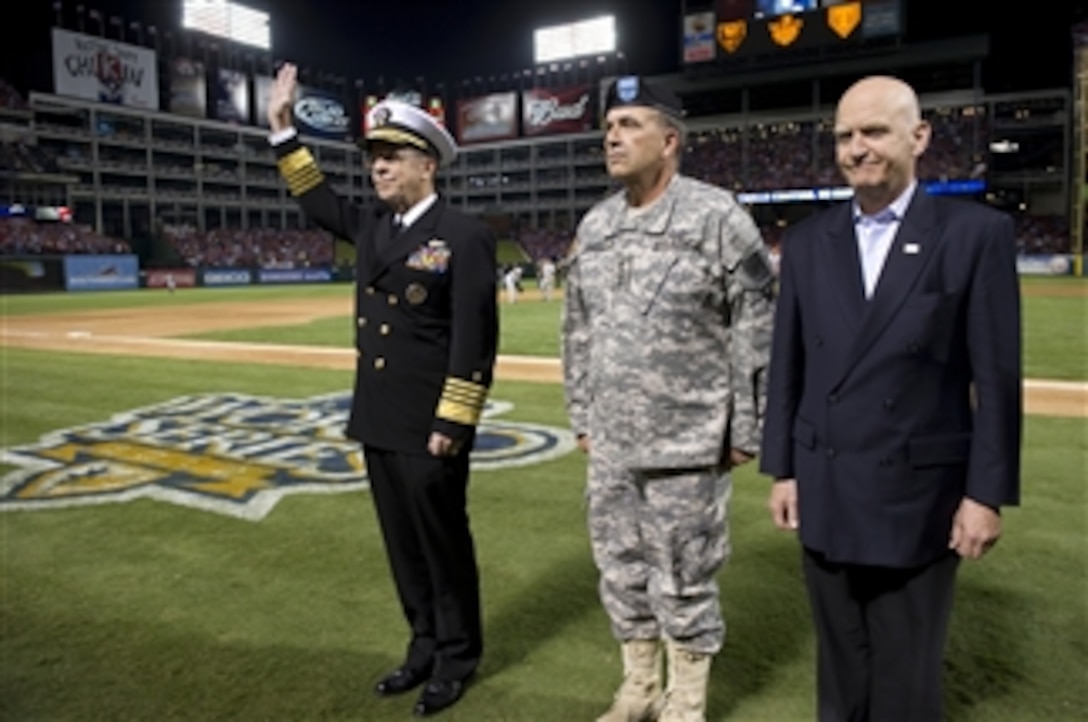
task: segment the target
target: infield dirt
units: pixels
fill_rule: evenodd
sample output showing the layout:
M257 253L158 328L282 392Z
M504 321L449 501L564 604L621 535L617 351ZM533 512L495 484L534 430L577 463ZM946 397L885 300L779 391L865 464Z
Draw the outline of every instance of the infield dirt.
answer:
M215 303L136 309L100 310L63 314L0 317L0 345L32 349L138 356L182 358L313 367L354 370L355 356L354 349L178 339L172 337L209 331L302 324L323 318L349 316L353 310L351 298ZM1072 417L1088 417L1088 383L1029 380L1025 381L1025 410L1031 414ZM558 359L500 355L495 372L500 379L555 383L562 381ZM1084 292L1078 287L1046 289L1050 292ZM535 291L528 291L522 297L524 301L536 300Z

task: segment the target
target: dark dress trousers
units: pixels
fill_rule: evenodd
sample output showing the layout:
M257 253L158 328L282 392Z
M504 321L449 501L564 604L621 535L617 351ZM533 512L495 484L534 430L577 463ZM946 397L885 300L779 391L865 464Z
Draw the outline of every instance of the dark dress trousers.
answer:
M492 377L498 337L495 238L484 224L450 208L440 199L404 231L394 230L390 210L381 203L371 207L349 203L333 191L308 149L295 138L275 146L281 174L307 216L339 238L353 242L356 249L356 379L347 436L362 443L370 484L399 598L412 633L405 664L441 679L462 680L476 669L483 649L478 575L466 504L470 452ZM457 450L451 457L431 457L426 446L432 431L451 437Z
M919 186L905 212L872 297L866 300L850 203L835 206L792 227L784 239L760 469L775 478L797 478L800 532L805 572L820 639L852 639L846 649L820 645L820 720L868 719L858 709L878 710L885 720L931 720L940 717L939 671L957 561L948 548L953 517L964 495L993 508L1019 503L1019 459L1021 435L1021 388L1020 305L1012 219L981 204L930 196ZM864 666L878 678L870 679L855 668ZM882 656L880 645L898 652Z

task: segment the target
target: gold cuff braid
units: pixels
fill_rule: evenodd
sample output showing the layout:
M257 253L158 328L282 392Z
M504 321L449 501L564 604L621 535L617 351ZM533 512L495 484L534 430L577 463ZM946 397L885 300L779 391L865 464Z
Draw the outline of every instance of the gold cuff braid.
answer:
M295 150L278 160L277 164L281 174L288 186L290 193L294 196L299 196L311 190L324 181L324 177L317 165L310 150L303 147Z
M441 419L469 426L474 426L478 424L487 396L487 387L454 377L448 377L435 415Z

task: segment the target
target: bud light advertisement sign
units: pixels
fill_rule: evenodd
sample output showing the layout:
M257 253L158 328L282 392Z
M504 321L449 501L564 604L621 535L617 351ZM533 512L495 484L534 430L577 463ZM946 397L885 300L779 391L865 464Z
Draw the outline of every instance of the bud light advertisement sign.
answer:
M300 133L329 139L344 140L349 135L350 119L349 114L343 103L328 92L310 87L300 87L299 94L293 109L295 123Z
M525 91L522 100L522 124L523 134L527 136L560 133L585 132L592 128L593 112L590 106L591 90L589 85L564 89L536 88Z

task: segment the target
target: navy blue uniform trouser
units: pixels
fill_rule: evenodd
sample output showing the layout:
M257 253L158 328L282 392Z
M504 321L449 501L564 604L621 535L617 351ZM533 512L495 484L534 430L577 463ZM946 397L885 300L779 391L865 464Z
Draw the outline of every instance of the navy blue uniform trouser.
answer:
M467 512L470 444L456 457L439 458L363 447L367 470L388 557L403 612L412 632L404 664L416 670L433 670L432 678L462 681L477 668L482 652L482 629L478 572Z

